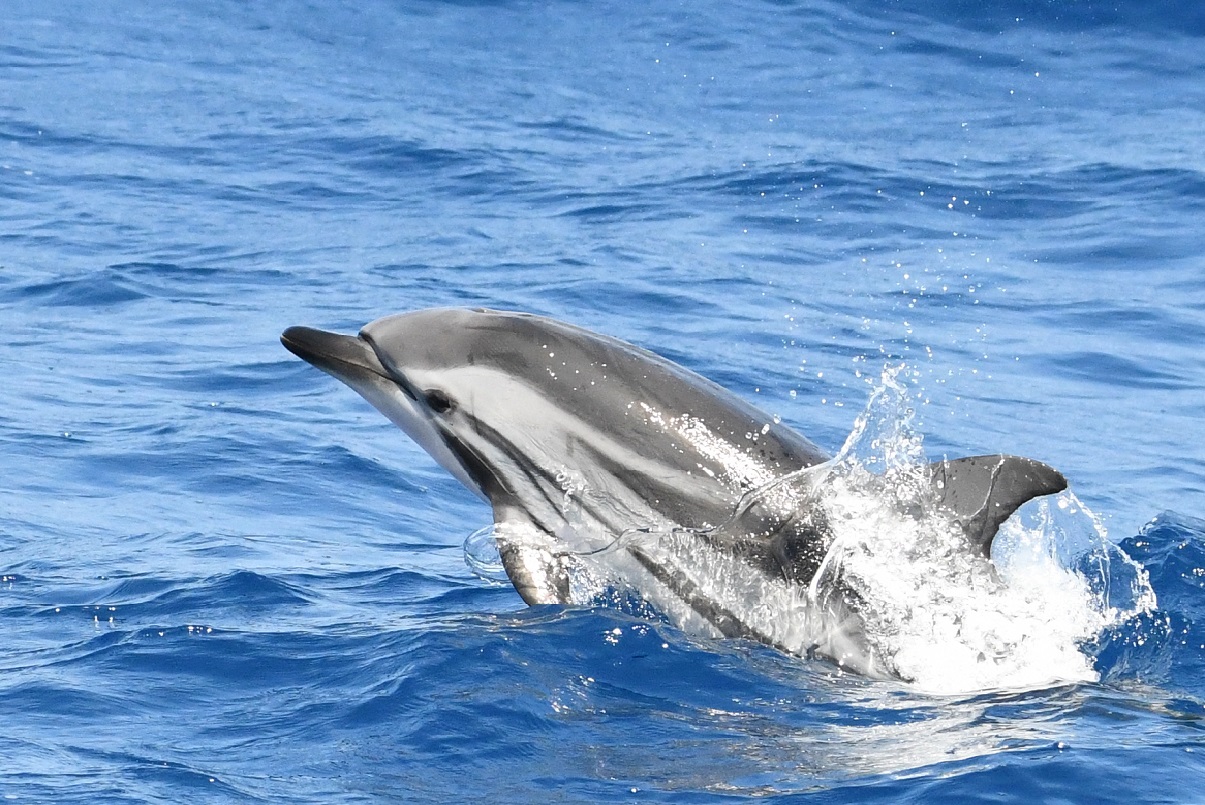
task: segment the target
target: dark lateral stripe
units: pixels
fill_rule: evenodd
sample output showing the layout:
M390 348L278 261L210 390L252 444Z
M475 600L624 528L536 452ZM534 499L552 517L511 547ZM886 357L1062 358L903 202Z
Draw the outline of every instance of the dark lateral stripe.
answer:
M673 572L655 562L637 546L629 546L628 550L644 568L682 600L694 611L714 626L723 636L731 638L751 638L790 654L795 652L761 632L743 623L731 612L704 597L699 591L696 584L679 571Z

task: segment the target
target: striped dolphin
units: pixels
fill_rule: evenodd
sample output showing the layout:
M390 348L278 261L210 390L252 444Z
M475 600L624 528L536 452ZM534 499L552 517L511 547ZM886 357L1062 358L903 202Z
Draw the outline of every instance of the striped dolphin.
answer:
M807 483L784 483L831 459L808 439L714 383L647 350L562 322L531 314L480 309L431 309L388 316L369 323L355 336L291 326L280 337L286 349L350 386L404 431L465 486L492 506L500 557L511 582L527 604L570 603L582 598L573 588L578 574L627 588L685 628L720 636L753 638L798 654L819 653L861 671L875 671L827 627L786 625L774 613L782 602L799 603L822 565L831 540L822 513L810 509ZM1064 476L1044 464L1017 456L991 455L936 462L921 471L934 503L964 533L968 551L987 557L998 526L1026 501L1066 488ZM846 622L856 602L845 601L835 617Z

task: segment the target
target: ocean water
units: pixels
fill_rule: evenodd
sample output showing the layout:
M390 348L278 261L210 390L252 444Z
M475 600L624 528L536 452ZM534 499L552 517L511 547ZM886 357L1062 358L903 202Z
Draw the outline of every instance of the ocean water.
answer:
M1205 800L1205 24L1199 2L782 2L595 4L504 2L5 2L0 34L0 796L16 802L731 802L749 800L836 802L1184 802ZM1154 596L1142 606L1126 600L1086 633L1061 632L1069 593L1011 565L1024 606L1046 614L1052 637L1010 654L1042 669L1056 652L1083 672L970 680L936 653L946 692L856 675L744 641L710 640L607 606L525 608L512 588L474 573L466 563L465 538L491 522L489 510L352 392L285 352L277 335L293 323L351 332L385 313L443 305L480 305L548 314L646 346L734 390L836 453L894 376L904 388L877 427L904 426L930 459L998 451L1033 456L1069 477L1073 515L1030 509L1011 537L1086 532L1112 568L1061 576L1105 583L1130 566ZM976 605L999 614L1013 607L989 596Z

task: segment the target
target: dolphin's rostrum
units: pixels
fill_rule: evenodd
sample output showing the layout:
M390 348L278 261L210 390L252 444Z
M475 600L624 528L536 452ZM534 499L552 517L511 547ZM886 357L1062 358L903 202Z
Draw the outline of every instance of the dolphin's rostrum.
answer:
M384 317L351 336L292 326L280 338L288 350L351 386L417 442L464 485L492 505L502 562L517 591L528 604L572 602L574 571L603 556L609 582L627 586L683 626L726 636L752 637L797 653L817 652L844 662L846 649L828 644L817 627L801 632L765 620L766 607L748 599L771 594L799 602L828 552L828 531L822 513L809 508L806 485L782 482L831 458L815 444L714 383L644 349L563 322L529 314L479 309L432 309ZM987 557L998 526L1028 499L1064 490L1067 481L1056 470L1030 459L995 454L933 463L923 474L934 504L962 528L970 551ZM720 592L702 581L696 562L726 580Z

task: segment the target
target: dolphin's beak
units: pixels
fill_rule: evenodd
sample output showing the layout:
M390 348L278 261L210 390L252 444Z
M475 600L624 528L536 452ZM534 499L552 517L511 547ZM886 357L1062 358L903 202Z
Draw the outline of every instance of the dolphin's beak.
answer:
M381 363L372 347L361 338L302 326L292 326L281 334L281 342L289 351L318 368L342 380L367 379L372 374L392 381L390 374Z
M372 344L366 337L345 335L302 326L292 326L281 334L281 343L292 353L351 387L404 431L472 492L488 502L490 498L483 488L483 480L493 477L480 461L467 449L445 438L433 421L430 410L401 372L391 373L382 362Z

